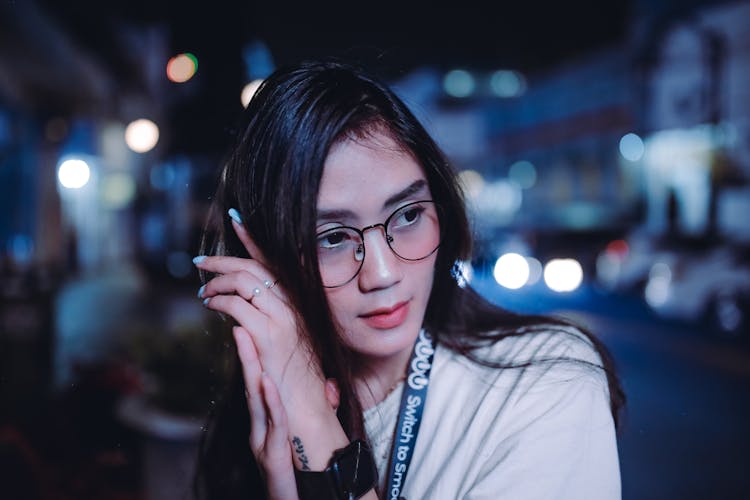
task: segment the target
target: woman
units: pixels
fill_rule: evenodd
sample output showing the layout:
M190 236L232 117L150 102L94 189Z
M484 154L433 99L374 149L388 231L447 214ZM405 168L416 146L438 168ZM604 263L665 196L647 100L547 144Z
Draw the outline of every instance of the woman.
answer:
M620 489L614 426L623 395L604 347L591 335L555 319L517 315L491 305L458 279L455 264L469 259L471 242L462 196L454 175L436 144L391 90L361 70L335 62L317 62L279 70L265 81L246 110L246 122L224 170L214 204L215 241L194 262L212 278L198 291L206 307L234 319L233 333L241 363L231 390L212 420L205 438L196 483L198 495L211 498L508 498L618 498Z

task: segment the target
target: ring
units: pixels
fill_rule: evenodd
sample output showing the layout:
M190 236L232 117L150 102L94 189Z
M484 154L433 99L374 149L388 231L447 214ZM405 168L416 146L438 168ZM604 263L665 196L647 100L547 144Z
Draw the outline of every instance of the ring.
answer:
M253 289L252 292L255 298L261 294L261 289L256 287L256 288Z
M272 281L267 279L263 282L264 286L268 289L270 289L272 288L277 284L278 280L276 280Z

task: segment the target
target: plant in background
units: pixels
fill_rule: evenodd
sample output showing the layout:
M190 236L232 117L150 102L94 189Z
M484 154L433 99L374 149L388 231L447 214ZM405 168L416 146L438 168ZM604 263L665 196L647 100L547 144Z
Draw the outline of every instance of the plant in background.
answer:
M188 324L166 331L155 326L140 328L129 336L126 347L127 355L142 374L144 395L149 405L172 414L192 416L205 415L215 402L217 395L227 383L231 367L236 357L234 346L226 324L215 316L203 324Z

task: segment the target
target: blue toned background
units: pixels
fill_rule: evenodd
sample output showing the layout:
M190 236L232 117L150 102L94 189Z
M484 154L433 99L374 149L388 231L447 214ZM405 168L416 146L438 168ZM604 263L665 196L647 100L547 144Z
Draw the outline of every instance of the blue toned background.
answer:
M186 496L204 419L224 382L231 343L194 297L200 282L192 266L221 162L233 140L238 117L260 81L282 64L310 57L334 55L361 62L390 82L444 149L459 172L477 240L473 260L463 263L463 278L496 303L516 311L565 315L595 331L612 351L629 398L619 438L624 499L745 498L749 489L750 386L750 5L747 1L663 0L475 3L379 2L353 8L349 3L235 2L97 1L0 0L0 403L0 498L177 499Z

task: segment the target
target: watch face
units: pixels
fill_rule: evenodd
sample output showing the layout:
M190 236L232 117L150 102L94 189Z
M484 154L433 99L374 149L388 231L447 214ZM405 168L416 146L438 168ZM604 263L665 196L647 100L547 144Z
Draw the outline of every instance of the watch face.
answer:
M377 481L377 473L371 449L364 441L357 440L335 454L330 468L334 481L337 486L340 499L359 498L376 485Z

